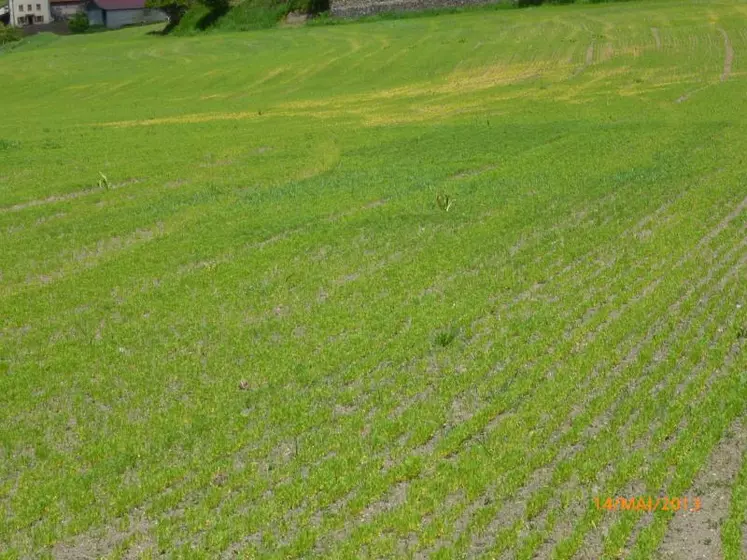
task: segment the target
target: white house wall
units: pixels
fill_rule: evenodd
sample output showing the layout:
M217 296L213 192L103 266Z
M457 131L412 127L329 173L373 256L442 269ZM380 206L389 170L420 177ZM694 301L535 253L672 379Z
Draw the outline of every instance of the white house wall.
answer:
M51 22L51 18L49 0L10 0L11 14L11 25L18 26L26 25L26 23L20 23L20 21L25 22L27 17L31 15L35 17L42 17L43 21L34 23L47 23Z

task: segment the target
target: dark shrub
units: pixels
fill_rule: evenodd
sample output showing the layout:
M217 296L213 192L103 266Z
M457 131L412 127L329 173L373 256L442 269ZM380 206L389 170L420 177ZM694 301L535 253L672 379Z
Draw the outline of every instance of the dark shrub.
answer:
M87 15L83 12L78 12L69 20L68 25L69 30L73 33L84 33L90 28L90 23Z
M329 11L330 7L330 0L308 0L307 9L308 13L317 14Z
M230 7L230 0L200 0L202 4L209 8L211 11L220 13L221 14L225 14Z

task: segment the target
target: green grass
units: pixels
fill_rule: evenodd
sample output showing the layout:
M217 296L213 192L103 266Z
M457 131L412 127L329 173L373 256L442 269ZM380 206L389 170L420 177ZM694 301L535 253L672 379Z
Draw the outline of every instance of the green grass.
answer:
M735 439L746 427L747 367L744 331L747 321L747 100L746 96L747 10L744 3L657 1L468 13L365 23L185 37L156 37L145 27L89 36L33 37L0 54L0 248L0 558L23 557L247 557L498 557L509 549L518 557L652 558L666 550L677 515L597 512L593 496L669 495L719 496L702 506L718 521L710 543L730 559L745 555L745 458ZM711 516L690 516L685 534L698 536ZM436 202L441 192L453 202L447 213Z

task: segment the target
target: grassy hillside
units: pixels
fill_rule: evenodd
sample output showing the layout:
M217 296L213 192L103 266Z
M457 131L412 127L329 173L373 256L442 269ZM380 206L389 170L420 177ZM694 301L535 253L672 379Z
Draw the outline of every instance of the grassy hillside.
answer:
M328 5L322 0L247 0L233 4L227 11L213 10L200 3L194 3L189 9L179 23L172 29L166 31L171 34L181 36L198 34L207 31L229 32L265 29L277 26L291 12L296 11L304 13L316 13L320 11L320 6L327 5L322 11L328 11ZM324 17L325 22L330 18Z
M0 558L23 557L415 557L614 558L744 558L747 547L747 281L747 73L747 8L744 3L658 1L476 13L360 24L178 38L147 35L148 28L51 39L39 37L0 55L3 113L0 142ZM689 512L605 511L605 499L687 496ZM448 213L435 204L439 193L452 199Z
M286 14L291 11L290 4L275 2L271 0L250 0L232 7L227 13L213 12L203 4L194 4L187 12L179 23L170 33L177 36L194 35L206 31L243 31L264 29L276 26Z

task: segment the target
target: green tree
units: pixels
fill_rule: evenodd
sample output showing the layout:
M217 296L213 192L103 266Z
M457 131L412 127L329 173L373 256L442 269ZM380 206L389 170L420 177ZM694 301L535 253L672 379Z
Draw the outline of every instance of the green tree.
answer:
M211 12L219 13L223 13L227 12L230 6L230 0L200 0L201 3L211 10Z

